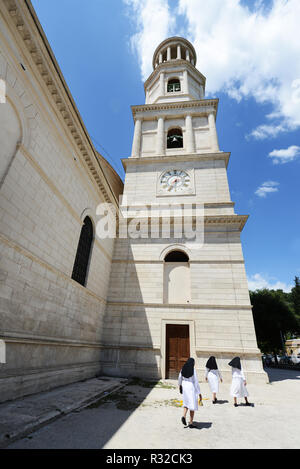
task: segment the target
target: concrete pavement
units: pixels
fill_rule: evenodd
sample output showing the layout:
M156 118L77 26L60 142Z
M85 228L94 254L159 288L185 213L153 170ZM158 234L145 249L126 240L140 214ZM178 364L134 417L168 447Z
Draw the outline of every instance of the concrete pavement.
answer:
M76 410L80 410L98 400L118 390L127 384L128 379L112 378L103 376L63 386L47 392L36 394L12 401L7 402L0 404L0 448L5 447L12 442L55 420Z
M128 381L111 378L119 388L116 392L95 399L91 398L90 404L78 412L74 411L65 416L43 426L26 437L12 443L6 440L6 446L10 449L24 448L29 449L45 448L50 449L64 448L133 449L175 449L250 448L280 448L289 449L300 448L300 371L267 369L270 379L270 384L260 385L248 385L249 399L254 405L250 407L243 406L241 398L239 407L235 408L229 393L230 383L223 383L220 388L218 404L213 405L207 383L200 383L201 391L204 398L204 406L199 408L195 416L196 429L184 428L181 422L182 409L176 381L164 380L153 384L140 381ZM55 410L46 406L48 399L43 400L45 414L42 413L42 395L30 398L31 405L40 409L38 415L42 416ZM77 394L75 386L70 384L67 402L72 401L74 408ZM58 398L54 396L57 391L52 391L52 403L57 407ZM16 403L5 405L15 412L18 408ZM4 413L4 407L0 405L0 420L4 414L8 420L9 415ZM15 414L11 414L11 425L16 422ZM90 382L85 382L86 390L90 386ZM6 430L2 425L1 434Z

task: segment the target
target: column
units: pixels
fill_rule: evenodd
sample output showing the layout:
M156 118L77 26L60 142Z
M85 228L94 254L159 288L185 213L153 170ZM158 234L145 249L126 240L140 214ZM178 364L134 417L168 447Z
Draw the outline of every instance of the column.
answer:
M189 51L190 50L186 49L186 60L189 61L190 61Z
M157 131L156 144L156 153L160 155L166 154L165 153L165 142L164 121L164 117L158 117Z
M187 70L184 70L183 73L183 92L187 94L188 94L189 90L188 89L188 75Z
M191 115L187 115L185 119L186 135L186 149L187 153L194 153L195 151L194 137L193 130L192 121L192 117Z
M142 121L139 117L135 122L134 135L132 147L132 151L131 156L134 157L139 157L140 155L141 138L142 132Z
M162 62L162 53L159 53L159 64L163 63Z
M212 151L219 151L219 147L217 134L215 122L215 114L214 112L210 112L208 116L208 120L210 132L211 145Z
M177 45L177 59L181 59L181 49L180 45Z
M160 96L163 96L165 93L165 85L164 80L165 76L164 72L161 72L160 77Z
M167 47L167 61L170 61L171 59L171 47L169 47L171 46Z

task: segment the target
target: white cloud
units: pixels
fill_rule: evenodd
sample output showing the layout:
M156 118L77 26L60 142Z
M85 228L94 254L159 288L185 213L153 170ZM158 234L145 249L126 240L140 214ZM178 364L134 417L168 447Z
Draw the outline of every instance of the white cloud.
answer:
M256 9L251 11L238 0L214 0L199 2L199 0L179 0L180 11L187 16L189 27L189 34L196 48L198 57L198 67L207 77L207 88L212 94L222 89L235 99L252 96L260 103L269 102L273 104L273 111L269 119L280 118L280 122L276 122L272 125L258 128L251 135L255 138L264 138L274 136L281 132L292 130L300 126L300 62L298 58L300 54L300 30L299 26L300 8L300 0L274 0L272 5L266 14L262 2L256 4Z
M282 282L275 278L270 278L266 276L268 278L264 278L265 274L256 273L248 278L248 288L253 291L259 289L267 288L268 289L281 289L286 292L290 292L293 287L293 285L289 285L283 282Z
M269 153L269 157L273 158L273 163L276 164L283 164L292 161L297 158L300 154L300 147L296 145L293 145L285 149L276 150L276 149Z
M174 6L174 2L170 1L171 12L167 0L123 0L130 6L136 22L138 31L133 40L140 57L143 80L152 72L152 55L159 42L169 35L183 35L193 43L197 53L197 67L207 78L207 95L216 95L220 90L237 100L252 96L259 103L271 103L273 107L272 112L266 116L267 123L263 122L249 135L253 138L267 138L274 137L283 132L297 129L300 125L300 29L299 25L300 11L300 0L274 0L268 9L263 1L254 2L250 9L238 0L178 0L178 9ZM185 30L177 29L183 25L181 15L183 15Z
M131 37L131 45L134 52L138 54L140 64L142 80L145 81L152 72L152 59L154 51L159 44L171 34L171 30L175 23L175 18L170 15L169 8L167 0L122 0L129 8L130 15L136 23L137 33Z
M263 125L260 125L256 128L248 135L247 134L247 139L249 139L249 137L253 137L258 140L261 140L269 137L271 138L275 138L278 134L292 130L289 126L285 124L273 125L261 124Z
M274 181L265 181L255 192L255 194L260 197L266 197L267 194L273 192L277 192L278 190L279 183Z

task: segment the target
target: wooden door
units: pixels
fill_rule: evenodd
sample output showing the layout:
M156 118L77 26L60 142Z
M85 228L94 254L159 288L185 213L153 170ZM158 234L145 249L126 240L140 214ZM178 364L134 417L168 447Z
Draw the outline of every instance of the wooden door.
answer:
M166 328L166 378L177 379L180 371L182 367L187 360L190 356L189 333L189 325L167 325Z

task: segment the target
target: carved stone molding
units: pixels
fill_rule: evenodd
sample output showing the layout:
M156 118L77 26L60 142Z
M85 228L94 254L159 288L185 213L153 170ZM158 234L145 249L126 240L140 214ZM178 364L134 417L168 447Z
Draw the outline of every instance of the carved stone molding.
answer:
M137 113L153 111L166 111L174 109L176 110L180 109L183 113L185 109L189 110L192 108L213 108L216 115L218 106L219 99L217 98L215 99L207 99L191 101L186 101L167 103L151 104L137 105L131 106L133 116L135 116Z

